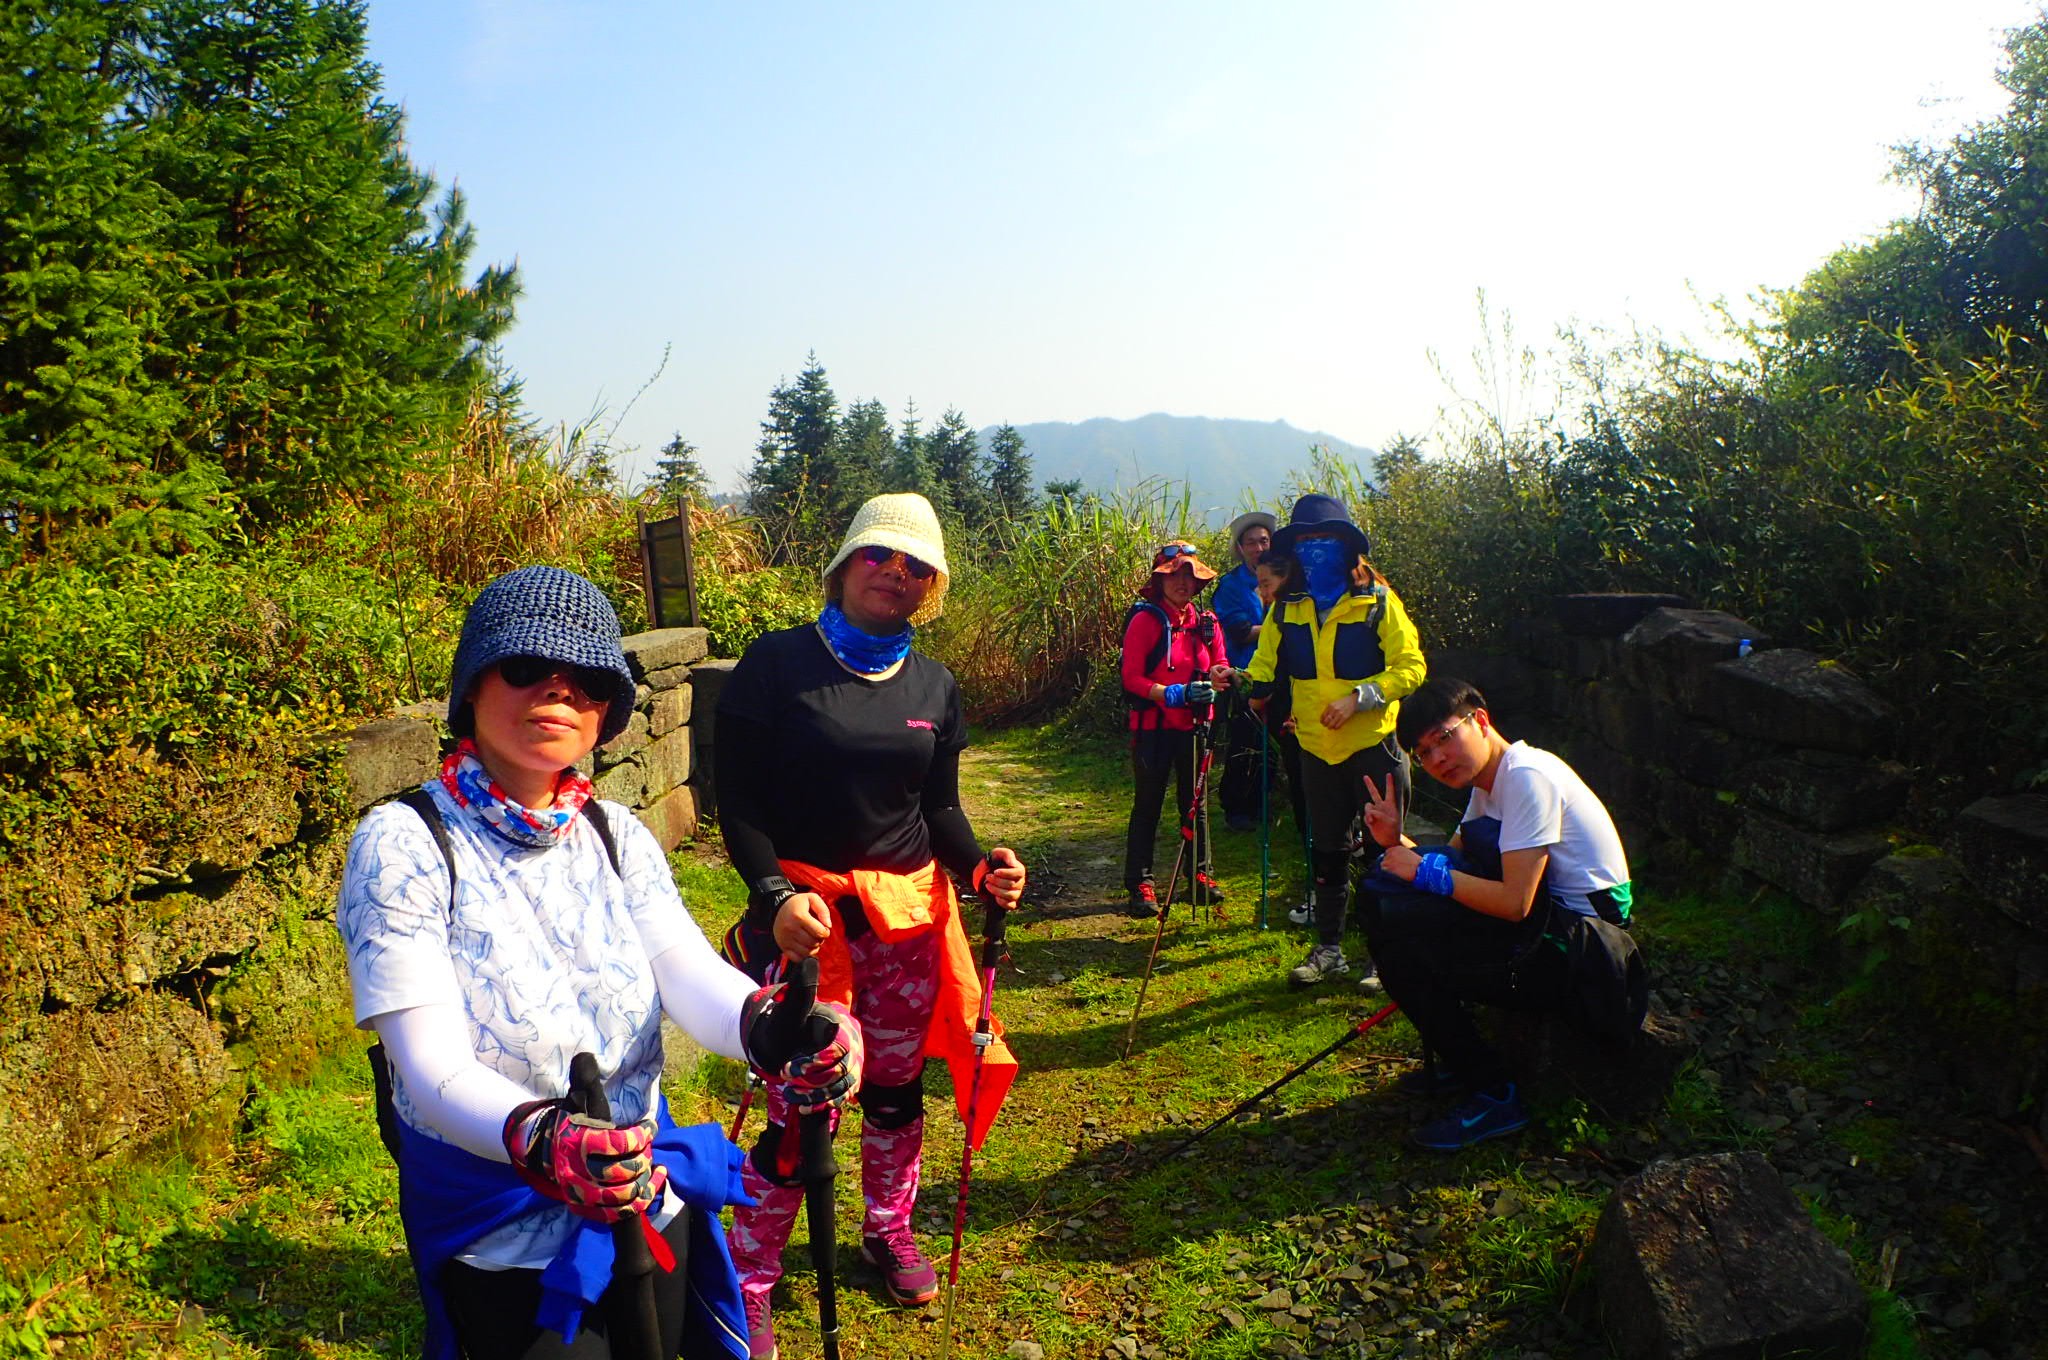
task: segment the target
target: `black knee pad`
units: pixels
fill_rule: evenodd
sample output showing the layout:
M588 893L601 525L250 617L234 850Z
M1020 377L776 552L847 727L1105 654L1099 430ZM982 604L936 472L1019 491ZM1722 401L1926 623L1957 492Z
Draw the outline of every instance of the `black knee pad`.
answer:
M750 1159L756 1171L773 1186L796 1186L801 1184L801 1164L796 1137L791 1136L792 1131L780 1123L768 1122L753 1147ZM785 1143L787 1147L788 1170L781 1169L778 1165L785 1155Z
M909 1082L898 1084L865 1083L858 1096L866 1123L878 1129L891 1130L905 1127L921 1118L924 1112L923 1072L922 1068Z

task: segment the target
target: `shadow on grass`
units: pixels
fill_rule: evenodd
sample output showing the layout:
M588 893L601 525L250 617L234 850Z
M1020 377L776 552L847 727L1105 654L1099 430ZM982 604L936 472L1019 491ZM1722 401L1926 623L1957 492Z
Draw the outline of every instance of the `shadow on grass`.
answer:
M197 1328L203 1319L266 1352L309 1353L316 1345L375 1339L379 1350L398 1355L418 1353L424 1321L410 1261L404 1251L365 1246L317 1246L290 1240L248 1214L204 1229L180 1228L157 1242L142 1261L142 1279L152 1291L187 1308L173 1334Z

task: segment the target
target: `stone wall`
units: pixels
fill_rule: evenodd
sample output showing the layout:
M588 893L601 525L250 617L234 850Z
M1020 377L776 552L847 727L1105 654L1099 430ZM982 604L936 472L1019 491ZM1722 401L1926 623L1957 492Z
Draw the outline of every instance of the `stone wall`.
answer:
M1469 679L1484 692L1503 731L1563 754L1610 806L1638 873L1706 868L1777 889L1839 924L1846 950L1882 946L1895 963L1888 978L1902 993L1901 1028L1944 1051L1963 1085L2001 1116L2025 1109L2039 1122L2048 1092L2048 799L2026 794L1978 798L1958 810L1929 806L1911 771L1893 761L1898 715L1850 670L1811 652L1781 646L1741 619L1663 595L1582 595L1561 597L1549 614L1515 623L1505 652L1444 651L1430 655L1431 674Z
M0 1223L47 1214L50 1187L75 1181L80 1164L98 1162L116 1174L124 1159L175 1130L190 1148L231 1130L250 1076L286 1082L350 1039L353 1011L333 908L346 843L363 809L429 778L447 748L443 702L435 700L360 725L337 750L221 759L219 766L160 767L145 754L117 760L73 790L71 822L38 827L26 861L39 869L0 886L0 1122L11 1131L0 1165ZM691 676L706 665L707 635L702 628L661 630L625 640L638 688L636 710L624 734L593 755L592 770L600 795L629 805L667 850L696 835L699 808L692 718L712 711Z

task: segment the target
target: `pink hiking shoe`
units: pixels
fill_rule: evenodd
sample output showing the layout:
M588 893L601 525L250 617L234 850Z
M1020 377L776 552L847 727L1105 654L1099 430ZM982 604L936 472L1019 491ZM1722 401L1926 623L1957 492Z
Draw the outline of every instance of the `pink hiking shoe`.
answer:
M748 1360L777 1360L778 1353L772 1322L769 1291L742 1291L748 1337Z
M885 1235L863 1237L862 1255L881 1270L885 1290L894 1302L902 1306L920 1306L932 1300L939 1293L936 1271L920 1252L909 1229L904 1226Z

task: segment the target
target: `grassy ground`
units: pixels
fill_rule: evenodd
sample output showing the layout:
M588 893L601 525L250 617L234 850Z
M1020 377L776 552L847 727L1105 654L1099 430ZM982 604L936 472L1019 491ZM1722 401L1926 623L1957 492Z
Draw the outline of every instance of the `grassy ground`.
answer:
M1389 1079L1413 1065L1415 1034L1396 1016L1184 1156L1168 1156L1177 1142L1340 1036L1379 1003L1344 986L1295 993L1281 979L1306 946L1282 915L1301 887L1299 855L1279 849L1270 929L1259 929L1257 837L1219 833L1219 869L1231 899L1210 918L1174 910L1129 1058L1121 1054L1153 928L1122 916L1117 888L1128 782L1113 745L1048 728L987 737L969 754L964 793L984 839L1016 845L1035 871L1032 908L1015 919L996 1004L1023 1069L976 1168L955 1327L957 1354L1096 1357L1604 1355L1586 1325L1585 1244L1613 1180L1654 1155L1740 1146L1766 1149L1854 1257L1873 1294L1874 1357L1965 1354L1964 1339L2021 1336L2043 1309L2026 1295L2026 1259L2008 1296L1965 1291L1968 1319L1952 1312L1941 1251L1987 1280L2016 1268L2003 1256L2038 1244L1986 1230L1995 1213L1936 1183L1917 1207L1932 1218L1911 1234L1892 1226L1881 1193L1917 1173L1917 1125L1873 1097L1807 1138L1765 1100L1867 1076L1865 1058L1837 1042L1846 1023L1795 964L1819 945L1797 914L1765 908L1740 930L1715 898L1645 894L1642 928L1671 998L1726 993L1733 1029L1715 1032L1658 1117L1641 1129L1602 1129L1582 1105L1544 1107L1530 1132L1449 1158L1408 1150L1404 1134L1436 1107L1397 1094ZM258 1093L231 1154L198 1164L169 1149L149 1173L125 1175L35 1269L16 1263L0 1277L0 1355L359 1356L415 1354L419 1323L394 1205L395 1178L376 1140L361 1056L346 1053L303 1089ZM838 1180L843 1354L915 1357L940 1353L942 1311L887 1308L873 1272L857 1260L857 1175ZM944 1276L961 1147L948 1079L934 1067L920 1235ZM669 1082L678 1115L728 1119L741 1079L734 1064L683 1054ZM818 1354L812 1276L800 1226L776 1314L785 1357ZM719 929L738 911L737 883L710 852L684 852L676 870L701 919ZM2038 1183L2013 1185L2006 1211L2023 1223L2043 1204ZM1779 1031L1761 1050L1744 1028Z

